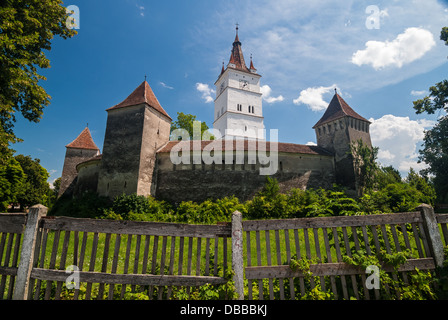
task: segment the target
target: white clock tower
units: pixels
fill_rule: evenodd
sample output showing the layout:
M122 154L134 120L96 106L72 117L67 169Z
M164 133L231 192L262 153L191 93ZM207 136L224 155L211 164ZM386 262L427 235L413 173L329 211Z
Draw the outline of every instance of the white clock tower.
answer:
M215 111L213 127L219 130L223 139L265 139L264 128L262 109L262 94L260 91L260 80L261 76L254 67L251 56L250 67L248 68L245 63L241 46L238 36L238 24L236 30L236 35L229 62L225 69L223 62L222 70L220 75L215 83L216 88Z

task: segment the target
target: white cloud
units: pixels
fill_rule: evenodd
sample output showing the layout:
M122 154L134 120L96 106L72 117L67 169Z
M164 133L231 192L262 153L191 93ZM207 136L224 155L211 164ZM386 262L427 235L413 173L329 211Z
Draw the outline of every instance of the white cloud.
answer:
M159 81L159 83L162 87L172 90L175 88L173 87L168 85L163 82Z
M317 146L317 143L309 141L309 142L306 143L306 145L311 146Z
M277 97L272 97L271 94L272 90L268 85L264 85L260 87L260 92L261 90L263 101L264 99L267 103L271 103L280 102L284 100L284 98L281 94Z
M196 83L196 89L200 92L202 93L202 97L205 101L206 103L210 103L214 101L212 94L215 94L215 90L210 88L208 84L200 83Z
M293 103L297 105L304 104L308 106L311 110L316 111L320 111L325 110L328 106L329 102L324 101L323 95L332 91L338 86L333 85L332 86L324 87L323 86L319 87L314 87L305 89L301 91L299 97L293 100Z
M414 90L412 90L411 93L412 96L423 96L427 94L427 91L425 90L420 91Z
M410 120L409 117L400 117L389 114L377 119L369 119L372 123L370 127L370 132L373 145L379 147L378 159L381 164L385 166L391 165L404 174L408 171L411 167L418 171L427 166L423 163L417 163L418 157L418 146L423 141L425 129L433 126L436 122L424 119L420 120Z
M203 47L205 38L211 49L202 51L208 65L215 65L217 72L220 66L216 59L228 59L231 42L234 36L234 26L228 23L237 17L241 23L239 36L246 56L252 52L255 65L263 76L262 83L267 83L273 88L281 88L284 97L292 96L300 88L307 88L315 84L336 82L342 87L353 92L361 90L373 90L397 83L435 69L446 62L446 47L440 41L416 63L409 64L402 68L385 68L380 78L376 72L366 72L366 68L360 68L351 62L353 54L363 47L368 40L391 42L408 27L420 27L431 32L436 38L447 21L446 5L439 0L413 0L411 4L397 0L392 1L382 0L374 1L379 8L380 30L368 30L364 24L369 15L365 11L368 3L360 1L306 0L297 5L297 0L260 0L255 7L251 1L241 1L236 5L228 5L228 2L219 2L216 12L198 23L194 31L194 40ZM414 46L421 46L417 41ZM197 36L198 29L201 34Z
M399 34L393 41L376 41L372 40L365 43L366 49L355 52L352 57L351 62L359 66L366 64L372 66L376 71L389 66L394 66L400 68L404 65L421 58L436 45L433 35L430 31L420 28L413 27L405 29L404 33Z

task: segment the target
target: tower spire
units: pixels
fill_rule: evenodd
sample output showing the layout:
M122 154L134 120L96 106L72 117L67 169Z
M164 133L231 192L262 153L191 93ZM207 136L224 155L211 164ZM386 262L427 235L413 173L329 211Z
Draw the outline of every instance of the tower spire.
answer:
M255 67L254 67L252 58L252 54L250 54L250 70L252 71L256 71Z
M239 31L239 25L240 24L236 23L236 33L235 40L233 43L230 60L229 59L229 64L234 68L244 71L250 72L245 63L240 41L239 40L238 29Z
M235 41L232 43L240 43L240 40L238 36L238 31L239 27L237 26L239 26L238 22L236 23L235 24L236 27L235 28L236 32L235 37Z

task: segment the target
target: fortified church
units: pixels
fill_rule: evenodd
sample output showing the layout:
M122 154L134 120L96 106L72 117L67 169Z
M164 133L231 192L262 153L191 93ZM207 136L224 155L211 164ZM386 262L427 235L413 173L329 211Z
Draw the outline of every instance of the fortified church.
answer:
M330 188L334 182L353 190L357 189L353 161L348 154L351 142L362 139L365 145L372 146L369 131L370 122L354 111L336 92L322 118L313 126L317 139L317 146L267 141L263 133L264 123L260 85L261 75L257 73L251 57L248 68L245 62L237 27L230 58L227 66L223 66L216 82L216 94L213 127L222 135L215 140L192 140L170 141L170 128L172 119L163 108L146 80L142 83L123 101L107 109L107 122L102 154L93 141L89 129L85 128L76 139L67 145L59 195L76 196L88 190L111 198L123 194L151 195L157 198L176 203L186 200L200 201L234 195L242 201L249 199L265 185L267 175L277 179L283 192L293 188ZM173 153L179 156L173 162Z

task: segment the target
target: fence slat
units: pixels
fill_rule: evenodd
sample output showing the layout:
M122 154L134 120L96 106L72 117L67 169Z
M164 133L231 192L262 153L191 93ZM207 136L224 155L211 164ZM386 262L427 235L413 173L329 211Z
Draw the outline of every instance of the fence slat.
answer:
M126 221L78 218L60 217L51 217L51 219L43 219L43 227L47 229L65 231L65 230L89 232L95 232L99 230L103 233L108 233L138 235L146 235L169 236L173 235L182 236L209 238L213 238L216 236L231 236L231 224L203 225L199 225L175 223L136 221Z
M261 251L260 234L258 229L256 232L256 241L257 259L257 265L260 266L261 266ZM259 279L258 283L259 289L259 300L264 300L263 291L263 283L262 279Z
M70 231L65 231L64 240L62 249L60 262L59 267L60 270L64 270L65 268L67 253L70 236ZM62 287L62 282L57 282L57 284L55 296L55 300L60 300L60 296Z
M243 229L247 231L268 230L297 229L330 227L348 227L372 225L390 224L409 223L410 221L415 222L423 222L420 212L407 212L405 213L379 214L379 215L351 216L338 216L336 220L335 217L322 217L308 218L286 219L253 220L243 221Z
M145 285L158 286L198 286L208 284L216 285L220 284L224 284L228 281L223 277L201 276L188 276L166 275L136 274L115 274L96 272L84 271L79 273L81 278L90 283L119 284L124 284L147 286ZM57 281L63 281L66 279L67 275L64 270L54 270L34 268L31 274L35 278L43 280L50 279Z
M344 241L346 251L346 255L350 257L352 257L352 255L349 240L348 236L347 229L346 227L342 227L342 229ZM353 291L356 299L359 299L359 295L358 286L357 280L355 275L351 275L351 279Z
M96 257L98 246L98 240L99 236L98 232L94 232L91 254L89 267L89 271L93 272L95 269ZM91 296L92 284L93 286L92 282L87 282L86 290L86 294L85 298L86 300L90 300ZM49 268L52 269L54 268Z
M269 230L265 230L265 235L266 251L267 261L267 265L270 266L272 265L271 259L271 255L270 236L270 232ZM273 300L274 298L273 283L273 279L271 278L268 279L269 283L269 291L270 299Z
M280 239L279 234L279 230L275 230L275 237L276 249L277 261L277 265L282 265L281 250ZM285 298L284 293L284 286L283 279L279 279L280 298L282 300L286 299ZM261 263L258 264L261 265Z
M110 233L107 233L105 238L105 242L104 247L103 256L101 268L101 272L106 272L107 270L108 258L109 254L109 250L111 235ZM104 289L104 284L100 284L99 286L98 293L98 300L102 300L103 299Z
M252 266L251 259L251 248L250 231L246 231L246 259L247 267L251 267ZM249 300L252 300L253 298L253 294L252 281L248 281L248 296Z
M119 234L117 234L115 240L114 252L113 259L112 263L111 274L116 274L117 272L118 263L120 246L121 246L121 235ZM112 300L113 299L114 289L114 284L110 284L109 288L108 299L108 300Z
M126 251L124 268L123 273L126 274L128 273L129 262L130 258L131 245L132 241L132 236L133 235L129 234L127 236L127 242ZM120 295L120 298L123 299L126 291L126 284L124 284L123 283L122 288Z
M339 238L338 234L337 229L336 227L332 227L332 232L335 245L336 254L337 260L338 262L342 262L342 257L341 250L339 242ZM343 295L344 299L349 299L347 288L346 277L343 275L340 276L342 287Z
M288 265L279 265L275 266L255 266L246 268L246 279L259 279L272 277L281 278L286 278L302 276L304 274L300 271L293 271ZM323 264L312 264L310 267L310 271L316 276L356 275L364 273L365 270L361 267L343 263L327 263ZM435 266L433 258L425 258L423 259L408 259L402 266L401 264L397 271L414 271L416 267L421 270L433 270ZM386 272L391 272L395 269L391 266L384 265L383 267Z

